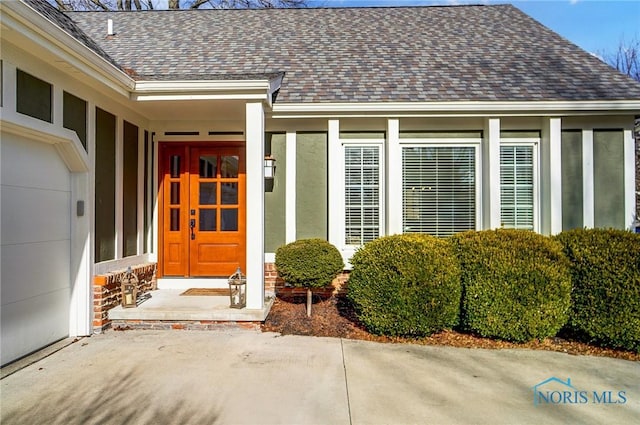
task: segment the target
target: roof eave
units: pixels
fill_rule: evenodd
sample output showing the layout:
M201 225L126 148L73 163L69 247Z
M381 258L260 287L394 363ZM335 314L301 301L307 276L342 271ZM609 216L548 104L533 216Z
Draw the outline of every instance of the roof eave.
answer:
M359 117L375 115L385 115L397 117L410 116L423 116L427 117L448 116L490 116L565 115L569 114L576 115L603 114L607 115L636 114L640 113L640 100L599 100L597 101L461 101L439 102L382 102L360 103L278 103L273 105L272 118L348 117Z
M0 2L0 11L2 18L2 25L45 48L71 65L87 75L94 75L95 79L122 95L127 96L129 92L134 86L134 81L124 72L89 48L57 25L23 2Z
M170 80L154 81L146 80L136 81L131 96L132 100L139 101L201 100L260 100L266 102L270 107L272 103L273 93L280 88L282 76L270 79L240 80Z

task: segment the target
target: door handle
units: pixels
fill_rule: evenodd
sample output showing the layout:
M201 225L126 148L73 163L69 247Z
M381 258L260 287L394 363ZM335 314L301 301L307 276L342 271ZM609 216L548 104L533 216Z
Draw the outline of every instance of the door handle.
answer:
M194 231L196 224L196 220L194 219L190 219L190 224L191 240L195 240L195 235Z

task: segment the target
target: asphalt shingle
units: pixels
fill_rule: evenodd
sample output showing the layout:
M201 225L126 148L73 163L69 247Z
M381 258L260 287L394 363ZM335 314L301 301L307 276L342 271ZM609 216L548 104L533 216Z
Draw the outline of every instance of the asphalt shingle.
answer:
M193 79L220 76L239 79L243 74L259 75L286 72L277 102L309 103L316 102L513 101L546 100L576 101L591 100L640 99L640 84L623 75L510 5L488 6L294 9L161 11L133 12L75 12L66 14L105 54L139 79ZM115 36L106 36L107 19L113 19Z

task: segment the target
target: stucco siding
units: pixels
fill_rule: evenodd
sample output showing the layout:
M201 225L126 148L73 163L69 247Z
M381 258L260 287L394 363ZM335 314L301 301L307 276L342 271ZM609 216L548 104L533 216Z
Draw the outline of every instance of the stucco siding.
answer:
M317 238L327 239L328 229L327 193L328 189L327 172L327 133L297 133L296 180L296 239Z
M273 253L277 248L285 243L286 222L285 211L286 177L286 151L285 134L266 134L266 141L265 154L270 155L276 159L276 173L274 179L267 179L265 182L265 252L269 253Z
M610 130L595 130L594 135L594 204L594 227L603 228L611 227L625 229L624 195L624 154L623 135L622 131Z

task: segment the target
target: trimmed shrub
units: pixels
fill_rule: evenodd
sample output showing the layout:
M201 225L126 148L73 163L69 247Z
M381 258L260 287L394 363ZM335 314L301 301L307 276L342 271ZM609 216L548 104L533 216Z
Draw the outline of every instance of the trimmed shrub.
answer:
M460 296L459 266L448 241L429 236L405 234L383 237L368 243L356 252L351 261L353 268L348 283L347 297L353 303L357 316L364 326L372 333L394 336L424 336L457 324Z
M571 271L573 287L572 296L572 305L568 327L588 342L596 342L603 345L624 348L640 352L640 235L620 230L606 229L577 229L560 233L556 238L563 246L565 252L571 263Z
M550 238L528 231L500 229L496 230L460 233L451 238L457 252L462 272L462 290L461 323L463 328L482 336L520 342L554 336L566 323L570 306L571 283L567 259L563 254L561 245Z
M302 239L280 247L276 250L275 264L280 277L289 284L296 287L316 288L328 286L333 280L344 268L344 263L341 255L335 246L322 239Z

